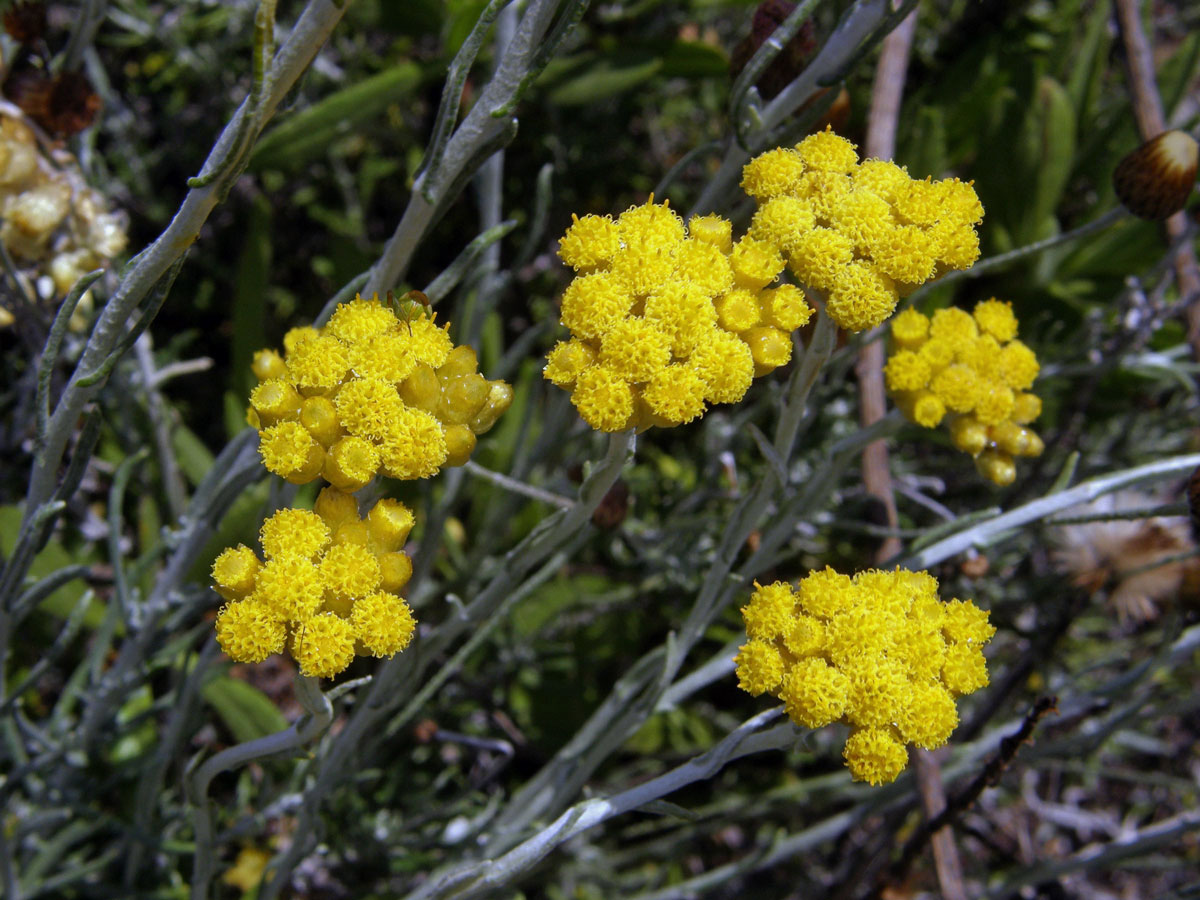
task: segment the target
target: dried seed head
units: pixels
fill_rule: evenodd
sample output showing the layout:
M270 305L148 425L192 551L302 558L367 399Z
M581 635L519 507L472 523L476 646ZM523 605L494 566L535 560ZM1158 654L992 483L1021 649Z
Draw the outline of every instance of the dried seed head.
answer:
M1165 132L1148 141L1124 157L1114 170L1113 181L1116 194L1129 211L1140 218L1153 220L1164 219L1184 208L1195 181L1200 150L1195 139L1185 132L1174 130Z

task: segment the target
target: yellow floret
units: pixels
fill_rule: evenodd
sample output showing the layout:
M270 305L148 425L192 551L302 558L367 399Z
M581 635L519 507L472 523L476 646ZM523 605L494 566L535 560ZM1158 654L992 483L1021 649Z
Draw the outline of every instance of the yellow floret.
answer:
M991 335L1002 343L1007 342L1016 337L1018 329L1017 320L1013 312L1011 303L1005 302L993 298L976 304L973 313L973 317L979 328L984 332Z
M1025 391L1032 385L1040 370L1036 355L1029 347L1019 340L1013 340L1002 348L1000 358L1001 372L1005 382L1015 390Z
M996 425L1008 419L1014 406L1014 395L1011 389L1003 385L991 385L984 388L978 399L974 411L975 418L984 425Z
M319 515L309 510L289 508L280 510L265 520L259 532L260 542L267 557L297 556L309 560L316 558L328 547L331 535L329 527Z
M935 245L922 229L909 225L899 225L874 235L874 241L870 249L872 257L881 271L900 282L913 285L923 283L932 275L936 267Z
M966 366L955 364L947 367L933 377L930 387L935 396L944 403L947 409L961 413L971 412L980 398L982 391L978 379L974 372Z
M862 162L853 175L856 188L869 190L879 196L890 204L894 202L895 198L907 192L908 186L912 180L905 169L891 161L876 159L867 159Z
M414 635L416 623L409 605L401 598L387 592L378 592L355 602L349 620L356 638L372 656L379 658L390 657L406 648Z
M632 384L648 381L666 367L671 357L671 341L667 334L653 324L640 317L631 317L615 324L602 338L599 358L600 363Z
M689 367L681 364L672 364L661 370L652 377L644 389L642 397L654 413L672 424L680 424L692 421L704 413L705 382Z
M320 607L324 596L324 587L317 565L302 557L289 555L268 560L260 572L252 599L267 605L272 614L290 623L300 622L314 615Z
M655 204L652 196L645 204L631 207L619 216L616 223L620 239L626 249L642 247L667 248L682 242L685 233L682 219L669 207L669 203Z
M989 679L984 656L979 646L962 643L952 643L947 646L946 657L942 671L942 680L946 688L953 693L961 695L969 694L988 685Z
M858 728L848 738L843 752L843 756L854 780L876 785L893 782L907 764L907 751L892 727Z
M274 378L287 378L287 366L282 356L273 349L262 349L255 352L251 365L252 371L258 381L263 381Z
M333 487L326 487L320 491L314 503L314 511L326 524L331 530L335 530L344 523L358 520L357 507L357 501L350 493L346 493Z
M980 257L979 236L972 227L948 219L937 223L927 231L935 258L946 267L953 269L967 269Z
M776 148L765 152L754 158L744 166L741 186L748 195L761 201L792 192L804 171L804 162L798 152L784 148Z
M395 328L398 322L396 315L391 308L379 302L377 295L370 300L365 300L356 294L354 302L339 304L325 327L325 332L334 336L347 343L357 342L385 332Z
M413 571L411 558L405 553L398 551L379 554L378 559L382 574L380 586L381 590L391 593L396 593L403 589L411 577Z
M691 353L712 328L718 318L713 303L702 289L690 282L671 280L646 299L643 317L671 339L671 351L676 357L685 358Z
M472 419L488 399L490 388L489 382L477 373L442 378L443 388L441 402L435 414L446 425L464 425Z
M354 659L354 630L349 622L332 613L322 613L312 617L296 630L292 645L292 651L302 674L309 677L331 678L343 671Z
M355 342L349 348L349 358L352 371L361 378L375 378L394 385L403 381L412 373L417 361L410 351L410 341L407 327L402 326L400 330L377 334Z
M712 245L724 254L728 254L732 247L732 222L717 214L710 214L703 216L693 216L688 223L688 234L692 239Z
M675 272L675 251L679 245L660 246L653 244L638 244L627 247L616 257L610 271L613 277L631 297L645 297L660 289L663 284L676 277Z
M948 341L955 346L966 345L968 341L973 341L979 334L974 318L964 310L956 307L949 307L936 310L933 315L930 326L930 338Z
M810 204L805 200L791 196L777 196L761 204L751 221L749 233L752 237L777 247L786 255L795 251L804 235L815 227L816 219Z
M372 479L378 470L381 457L375 445L365 438L353 436L346 436L334 443L326 454L325 463L322 470L323 477L332 485L340 490L352 493L366 486Z
M950 364L955 359L955 347L949 341L929 339L919 347L918 352L929 364L932 372L936 373Z
M1001 450L990 448L980 453L975 459L976 470L984 477L995 484L1002 487L1010 485L1015 481L1016 473L1015 465L1012 456Z
M257 575L261 567L261 562L252 550L244 545L239 545L223 551L214 561L211 571L217 592L227 600L238 600L250 594L254 588Z
M962 182L956 177L933 183L934 193L940 205L943 218L969 225L979 222L983 218L984 210L972 182Z
M758 293L758 300L762 322L785 332L791 332L807 324L810 320L814 311L808 303L802 290L794 285L784 284L777 288L764 290Z
M318 337L320 333L317 329L311 326L301 326L289 330L283 337L283 344L287 355L292 354L303 343L311 339Z
M826 308L827 313L841 328L853 332L863 331L881 324L893 312L898 301L898 295L893 283L888 276L865 264L854 262L845 266L829 292Z
M339 392L334 402L341 424L349 434L378 442L392 433L397 419L404 405L395 387L387 382L370 378L359 378L347 382Z
M733 284L734 274L728 256L712 245L693 239L683 241L674 254L675 277L708 297L712 297L729 290Z
M951 694L939 683L914 683L906 708L902 710L897 723L902 739L923 749L932 750L944 745L958 723L957 707Z
M736 403L743 397L751 384L754 373L754 363L749 346L735 335L715 327L706 333L688 359L688 363L706 384L705 400L712 403Z
M858 156L854 144L834 132L828 126L825 131L809 135L796 145L796 150L807 167L820 171L846 174L855 170L858 163Z
M1023 392L1015 395L1012 417L1017 424L1026 425L1034 421L1040 416L1042 409L1042 400L1035 394Z
M972 456L976 456L985 449L989 441L987 427L978 420L972 416L961 416L954 419L950 424L950 431L951 441L957 449Z
M762 288L774 281L785 267L784 260L774 245L745 235L734 245L730 257L735 283L740 286L754 290Z
M327 595L339 600L354 599L364 597L376 590L381 579L381 570L374 554L368 549L359 545L347 543L330 548L319 564L320 573Z
M477 445L476 435L465 425L452 424L445 427L445 438L447 446L447 457L444 465L448 467L458 467L466 464Z
M442 424L431 414L421 409L403 408L394 422L394 428L380 444L381 467L389 477L405 480L431 477L442 467L448 453Z
M416 362L422 363L436 369L442 365L453 348L453 344L448 334L448 324L444 327L436 324L436 314L425 315L419 314L402 324L396 333L407 344L408 352Z
M621 375L604 365L596 365L582 372L577 379L571 395L571 401L586 423L596 430L607 432L618 432L630 427L630 420L634 412L633 393L628 383Z
M718 325L727 331L738 333L758 325L761 320L761 311L756 292L744 288L740 288L730 292L717 300L715 304Z
M735 659L739 687L755 697L778 687L784 675L785 668L782 656L776 648L767 642L756 640L752 640L738 648L739 652Z
M415 523L415 517L409 508L400 501L385 498L378 501L368 514L367 522L373 548L378 552L388 552L398 550L403 547Z
M302 399L289 382L277 378L273 378L262 382L253 389L250 395L250 404L256 413L262 426L270 426L282 421L294 420L299 416Z
M987 642L994 636L996 629L989 622L989 612L976 607L973 602L954 599L945 605L942 629L946 637L952 641L980 645Z
M597 353L591 346L577 339L558 342L547 356L547 363L542 376L557 386L569 389L574 383L580 373L595 362Z
M399 387L399 395L406 405L432 413L437 410L441 402L441 382L433 368L425 364L421 363L416 365L412 373Z
M883 371L889 391L916 391L926 386L931 374L927 361L917 353L907 350L899 350L888 359Z
M780 581L764 586L755 582L756 590L752 593L748 605L740 609L746 624L747 635L753 639L768 641L783 637L789 632L794 617L797 597L791 586L787 582Z
M889 649L889 655L908 670L910 679L915 683L939 678L945 658L946 642L937 627L928 625L915 616L911 616L908 627L902 636L898 636L894 646ZM941 602L934 599L933 603L941 607Z
M847 607L853 594L853 586L850 576L838 573L828 566L823 570L814 570L799 582L797 594L800 607L808 614L823 618L828 618Z
M302 341L288 354L287 364L291 380L305 396L329 394L340 384L350 365L346 346L332 335L322 335Z
M935 428L940 424L947 412L946 405L939 396L927 389L922 389L914 392L901 392L896 395L897 404L906 417L915 423L926 428Z
M930 320L917 310L910 307L897 314L891 321L891 332L894 343L899 349L916 350L925 342L929 335Z
M217 640L223 651L235 662L258 663L275 653L282 652L285 646L286 630L283 621L273 615L261 604L252 600L241 600L225 605L218 614L215 625Z
M787 363L791 359L792 343L789 334L771 326L758 326L746 330L740 336L750 349L751 355L754 362L754 375L760 377Z
M563 262L575 269L588 269L603 265L612 259L620 250L620 242L616 224L609 216L586 215L582 219L572 214L573 224L568 228L560 241L558 253Z
M869 190L857 187L840 199L831 211L830 220L833 228L851 240L858 252L865 254L885 240L895 227L890 207L886 201Z
M606 332L629 313L633 300L629 291L613 273L599 272L593 274L576 277L568 286L562 297L561 318L563 324L578 338L599 340Z
M827 290L837 284L844 270L854 259L853 244L848 238L830 228L816 227L799 240L798 245L789 255L789 266L799 281L806 285L822 290Z
M317 442L327 449L344 434L333 401L323 396L305 398L300 411L300 423Z
M853 182L849 176L832 172L808 171L801 177L797 195L805 200L811 208L817 221L823 224L830 223L834 211L842 200L849 194L853 187Z
M313 479L319 473L324 460L323 448L315 441L301 424L294 422L282 422L259 431L259 454L268 470L296 484L304 484ZM248 408L246 416L246 423L257 429L261 427L261 423L253 408Z
M897 196L893 201L893 207L898 218L912 224L924 226L931 225L939 220L943 214L940 191L929 178L920 181L914 180L909 183L907 190Z
M821 728L841 718L847 703L848 680L844 674L827 664L825 660L818 657L810 657L798 661L792 666L783 679L779 695L784 700L787 714L795 724L809 728Z

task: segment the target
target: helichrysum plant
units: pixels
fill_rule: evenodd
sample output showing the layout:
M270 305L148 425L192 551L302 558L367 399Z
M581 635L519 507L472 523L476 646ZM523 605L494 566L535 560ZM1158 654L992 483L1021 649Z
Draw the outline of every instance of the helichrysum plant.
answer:
M416 625L409 606L399 594L412 574L411 561L402 548L414 523L412 512L397 500L380 499L362 520L354 497L329 486L319 493L314 510L283 509L266 520L259 534L265 561L243 544L219 554L211 570L216 589L227 601L217 616L216 629L219 646L236 662L257 663L288 648L305 676L329 678L341 673L357 655L388 657L408 646Z
M735 657L739 687L756 696L767 692L782 700L793 723L810 729L842 721L852 728L843 753L853 779L878 784L893 781L907 764L907 744L931 750L944 744L959 721L955 699L989 684L982 647L996 633L987 616L970 601L940 602L937 580L926 572L868 570L851 577L828 569L811 572L794 588L786 582L758 586L742 612L749 640Z
M984 211L972 186L957 179L915 180L893 162L875 159L859 162L854 144L829 130L808 136L793 148L775 148L751 160L743 170L742 187L758 204L749 235L779 251L800 284L824 293L827 312L840 327L855 333L881 324L894 310L900 297L951 269L968 269L980 255L976 226Z
M1038 457L1045 447L1039 435L1028 426L1041 414L1041 398L1029 391L1040 369L1034 351L1015 337L1019 326L1010 304L992 299L978 303L972 314L957 308L938 309L931 318L913 309L904 310L891 321L892 351L884 370L888 388L906 417L925 428L935 428L945 421L955 447L973 457L982 476L1001 486L1012 483L1016 473L1014 457Z
M607 432L679 425L701 417L707 404L738 402L754 379L791 360L791 332L809 321L812 311L801 290L792 285L771 286L785 265L777 250L749 236L733 241L731 222L714 215L693 218L688 225L666 204L651 201L622 213L617 219L593 215L577 218L561 239L559 254L577 273L562 297L561 319L573 336L551 350L543 377L570 392L573 404L590 427Z
M480 376L475 351L466 345L455 346L444 327L424 307L414 304L401 317L391 305L357 297L352 303L340 304L325 327L292 329L284 338L285 354L265 349L254 356L253 370L260 383L251 392L248 419L260 432L260 450L265 468L293 483L303 484L321 477L342 491L353 492L365 486L377 473L403 480L431 477L443 467L464 465L475 447L477 435L487 432L513 401L509 384Z

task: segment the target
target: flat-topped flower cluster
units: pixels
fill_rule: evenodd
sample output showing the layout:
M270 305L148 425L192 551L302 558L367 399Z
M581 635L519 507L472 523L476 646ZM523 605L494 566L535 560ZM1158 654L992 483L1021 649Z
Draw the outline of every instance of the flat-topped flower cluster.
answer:
M905 169L888 160L869 159L860 163L854 144L829 130L806 137L793 148L775 148L750 161L743 170L742 188L758 203L749 234L780 251L799 283L825 293L827 312L840 327L855 333L881 324L894 310L898 300L921 284L950 270L970 268L980 254L975 225L982 219L983 209L972 185L952 178L939 181L912 179Z
M607 432L684 424L702 415L708 403L734 403L742 398L754 377L763 375L791 360L791 332L806 323L813 312L800 289L790 284L769 287L785 266L776 249L748 235L734 242L731 222L718 216L695 217L687 224L666 204L650 202L630 208L616 219L591 215L576 219L561 240L559 254L577 273L562 297L561 319L573 335L551 350L543 377L571 392L573 404L590 427Z
M325 327L292 329L284 338L285 355L267 349L256 354L252 367L259 382L250 396L249 421L260 431L260 451L266 468L293 483L306 483L321 477L345 492L360 490L379 472L396 479L430 478L444 466L464 465L476 445L476 436L488 430L512 402L512 388L501 380L489 381L479 374L475 351L467 346L454 346L447 332L424 307L413 303L409 314L402 319L391 305L356 297L352 303L340 304Z
M319 493L313 510L283 509L266 520L259 534L265 561L243 544L220 553L211 569L216 589L228 601L217 615L216 630L219 646L236 662L257 663L288 648L305 676L330 678L344 670L357 654L386 658L407 647L416 624L408 605L399 594L411 576L413 564L402 548L414 523L412 512L398 500L380 499L363 519L358 516L355 497L328 486Z
M1014 458L1040 456L1045 444L1029 426L1041 413L1041 398L1029 391L1040 369L1035 352L1017 338L1018 323L1010 304L993 299L978 303L972 315L958 308L938 309L931 318L913 309L904 310L891 321L892 351L884 371L888 388L906 417L925 428L935 428L946 420L954 446L973 457L981 474L998 485L1009 485L1016 477Z
M795 588L785 582L758 586L742 612L749 640L735 657L740 687L754 695L769 693L784 701L788 715L795 724L816 729L840 720L852 727L843 755L854 779L876 784L893 781L907 763L906 743L930 750L944 744L959 721L955 699L987 685L988 675L982 647L995 633L987 614L969 601L940 602L937 580L925 572L868 570L851 577L828 569L810 572Z

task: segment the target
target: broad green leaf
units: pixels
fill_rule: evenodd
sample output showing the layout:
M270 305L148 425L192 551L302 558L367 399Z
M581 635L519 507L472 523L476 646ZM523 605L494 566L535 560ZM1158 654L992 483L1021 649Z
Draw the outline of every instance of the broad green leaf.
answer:
M55 572L72 565L93 563L98 561L97 555L90 549L81 555L73 556L62 546L57 537L53 537L35 557L26 578L24 587L31 587L41 579ZM80 580L75 580L62 586L39 604L38 609L65 620L83 595L87 586ZM20 506L0 506L0 549L6 559L10 557L18 537L22 514ZM83 626L92 629L96 628L104 618L106 606L102 601L93 598L83 619Z
M257 739L286 729L288 724L274 703L259 690L245 682L223 674L215 677L202 687L202 698L210 705L239 742Z
M214 460L213 455L195 433L182 424L177 424L172 431L172 445L182 472L193 486L198 485L211 468Z

